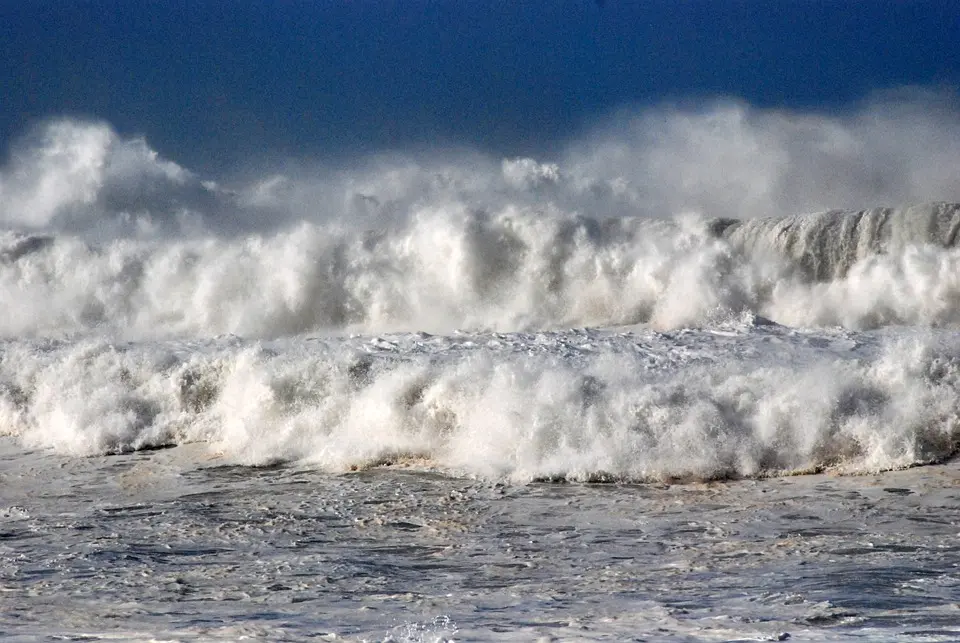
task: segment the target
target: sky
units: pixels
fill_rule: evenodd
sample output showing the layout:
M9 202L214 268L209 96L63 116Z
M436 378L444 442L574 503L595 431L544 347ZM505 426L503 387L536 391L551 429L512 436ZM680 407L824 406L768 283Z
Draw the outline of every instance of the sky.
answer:
M212 172L284 158L329 159L379 151L458 145L501 155L549 154L585 128L617 110L669 104L694 105L720 96L759 107L839 112L879 91L913 85L953 93L960 84L960 3L945 1L708 1L544 0L540 1L410 0L119 1L27 2L0 1L0 150L5 150L44 120L64 116L103 120L125 136L144 136L155 150L187 166Z

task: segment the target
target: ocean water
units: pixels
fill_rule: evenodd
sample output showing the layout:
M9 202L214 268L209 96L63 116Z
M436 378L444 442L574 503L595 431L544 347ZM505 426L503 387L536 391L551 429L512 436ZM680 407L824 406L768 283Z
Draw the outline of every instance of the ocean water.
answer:
M735 202L730 178L657 192L643 177L660 167L664 150L581 144L561 164L451 152L426 159L383 157L339 168L302 167L226 185L203 179L103 124L64 120L48 123L13 152L0 177L0 298L0 636L5 640L322 640L379 641L678 640L952 641L960 639L960 253L960 205L940 202L802 213L796 185L776 175ZM853 190L834 184L830 199L862 198L856 157L828 146L827 172L847 168ZM710 116L709 132L732 126L741 142L746 124L728 109ZM864 137L862 124L826 123L824 131ZM610 170L631 153L646 164L638 174Z

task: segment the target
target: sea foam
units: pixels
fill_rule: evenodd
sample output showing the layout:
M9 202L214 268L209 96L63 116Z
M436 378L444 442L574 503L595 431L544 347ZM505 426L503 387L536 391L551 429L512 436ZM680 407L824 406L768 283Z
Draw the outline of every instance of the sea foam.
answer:
M949 334L893 339L838 332L802 332L748 321L722 330L669 332L584 330L549 333L427 335L420 333L349 339L299 339L263 344L228 338L197 343L16 342L4 344L1 366L0 413L3 433L17 435L28 446L51 447L65 453L88 456L204 440L229 461L245 463L308 462L331 471L410 464L495 479L710 479L838 468L847 471L871 471L941 460L955 453L959 444L957 400L960 348Z
M94 332L128 339L199 338L229 333L264 338L310 333L415 331L448 332L456 329L523 330L647 323L661 329L704 326L750 312L793 327L841 326L865 330L892 324L951 325L960 321L960 255L947 231L960 220L960 206L941 204L869 213L840 213L730 223L715 237L707 220L662 221L636 217L604 220L537 209L509 207L495 213L475 212L456 204L417 210L407 222L379 231L360 231L306 222L278 232L221 239L120 239L97 244L75 236L8 233L0 240L0 292L9 310L0 322L0 335L7 337L61 337L80 332ZM839 227L881 214L886 223L875 230L866 225L843 232ZM942 220L944 235L925 224Z
M301 461L331 471L411 464L490 479L711 479L827 469L861 472L940 461L957 453L957 345L950 331L960 320L960 206L945 201L887 209L810 211L813 205L888 196L960 199L954 182L930 167L960 137L954 110L924 111L880 103L847 118L790 115L725 104L700 112L661 110L619 120L615 131L594 131L555 159L497 158L470 152L378 156L338 168L292 167L243 180L212 181L161 157L141 138L125 138L106 125L62 119L40 128L15 151L0 176L0 299L0 431L29 445L84 456L205 441L225 461L252 464ZM894 172L881 155L864 167L863 150L881 151L894 124L916 136L900 143L913 172ZM829 190L804 190L823 181L820 171L839 177Z

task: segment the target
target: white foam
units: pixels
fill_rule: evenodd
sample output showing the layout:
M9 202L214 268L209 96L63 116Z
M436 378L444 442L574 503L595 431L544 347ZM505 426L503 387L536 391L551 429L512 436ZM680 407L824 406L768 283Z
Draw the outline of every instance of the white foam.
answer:
M658 328L708 325L747 311L790 325L871 328L888 324L956 324L959 309L954 266L958 208L947 205L796 216L821 205L959 197L955 183L941 167L960 145L960 115L942 96L879 97L844 117L756 110L730 101L699 110L657 109L613 117L606 127L584 134L556 160L498 159L461 151L373 157L335 168L299 167L233 182L230 190L159 156L142 138L124 138L105 124L62 119L48 123L16 149L0 175L0 221L9 229L0 240L0 293L9 310L0 321L0 337L57 336L92 332L131 339L199 337L230 333L267 338L309 332L376 332L418 330L443 333L459 328L508 330L649 323ZM716 216L740 220L721 229Z
M26 445L85 455L204 440L231 460L251 464L304 461L333 472L379 464L413 462L485 478L526 480L538 478L703 479L772 474L837 466L848 471L870 471L940 460L957 451L960 348L949 335L903 339L824 333L799 333L771 325L747 325L723 331L686 331L675 335L574 331L545 334L394 335L376 339L286 341L263 346L230 339L205 344L7 343L2 359L2 432L17 435Z
M731 226L715 239L698 220L664 221L635 218L599 220L549 209L507 207L494 213L475 212L457 204L420 208L405 222L381 231L362 232L336 225L303 224L277 233L228 238L117 240L98 246L77 237L7 234L0 242L0 291L9 311L0 321L1 336L61 336L87 331L132 339L214 336L227 333L266 338L311 332L450 331L459 328L508 330L649 323L661 329L708 325L749 312L795 327L840 326L863 329L893 324L950 325L960 322L960 282L955 278L959 251L919 241L846 243L827 226L806 245L781 231L791 219L777 220L757 232L746 224ZM948 206L935 205L898 211L904 221L922 220ZM820 223L829 218L817 215L793 220ZM743 230L755 233L749 244L741 239ZM950 205L951 222L960 209ZM836 275L823 283L812 279Z
M936 167L960 146L958 110L937 97L904 100L880 99L845 117L763 111L728 102L700 110L659 109L612 118L609 128L586 133L556 159L497 159L465 151L379 156L336 168L286 168L231 182L206 180L103 124L64 119L50 123L13 153L0 178L0 297L4 301L1 428L28 444L84 455L206 440L241 462L308 461L330 470L419 458L443 469L487 477L720 477L843 465L855 470L896 467L945 457L955 451L953 346L931 346L895 325L950 326L960 323L960 250L955 248L960 207L948 204L802 215L813 204L960 197L954 180ZM794 327L889 328L886 334L791 330L737 321L762 318ZM571 327L615 327L640 323L636 337L610 331L544 332ZM838 336L860 347L855 359L832 348ZM408 332L440 333L430 340Z

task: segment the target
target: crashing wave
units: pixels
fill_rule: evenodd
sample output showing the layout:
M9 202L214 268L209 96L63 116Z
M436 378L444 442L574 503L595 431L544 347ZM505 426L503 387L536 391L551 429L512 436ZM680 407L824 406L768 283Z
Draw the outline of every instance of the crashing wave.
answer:
M908 248L927 244L949 249L956 245L960 228L960 204L935 203L902 208L876 208L858 211L833 211L784 217L743 220L718 220L711 223L712 231L729 242L740 251L750 255L767 254L788 260L812 280L825 281L844 277L854 264L875 255L901 253Z
M315 332L449 331L460 327L503 331L648 323L659 329L711 325L749 312L789 326L843 326L862 329L902 323L938 326L960 323L960 250L954 248L960 207L950 203L906 208L827 213L772 219L712 222L655 220L639 217L599 219L539 209L508 207L494 214L451 205L416 209L406 221L379 231L363 231L340 226L304 223L280 232L228 238L116 240L98 244L73 236L9 233L0 240L0 293L9 311L0 321L0 336L57 336L80 332L110 333L127 338L203 337L228 333L253 337L275 337Z
M960 346L952 335L888 342L879 337L840 332L799 332L770 324L678 333L581 331L437 336L418 333L344 339L302 339L263 344L230 338L193 343L7 342L0 349L0 434L16 435L24 444L74 455L96 455L203 441L229 461L258 465L282 462L306 462L332 472L407 462L491 479L696 480L785 474L831 468L856 473L942 461L960 451Z

